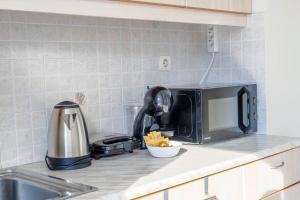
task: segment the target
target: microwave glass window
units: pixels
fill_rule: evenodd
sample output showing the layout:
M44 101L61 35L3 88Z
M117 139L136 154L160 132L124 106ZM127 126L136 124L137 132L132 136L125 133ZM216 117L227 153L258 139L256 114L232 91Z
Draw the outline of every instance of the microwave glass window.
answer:
M238 114L237 116L238 110L238 101L236 97L230 97L226 98L221 98L208 100L209 129L209 132L212 132L221 130L234 128L238 127Z

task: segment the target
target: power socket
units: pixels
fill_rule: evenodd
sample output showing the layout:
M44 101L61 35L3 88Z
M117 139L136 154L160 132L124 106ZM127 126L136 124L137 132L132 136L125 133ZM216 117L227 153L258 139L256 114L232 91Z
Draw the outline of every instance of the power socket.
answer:
M215 53L213 52L218 52L219 50L218 32L218 30L216 26L212 25L208 25L207 32L207 44L208 52Z
M170 71L171 69L171 57L169 56L160 56L159 61L159 70L162 71Z

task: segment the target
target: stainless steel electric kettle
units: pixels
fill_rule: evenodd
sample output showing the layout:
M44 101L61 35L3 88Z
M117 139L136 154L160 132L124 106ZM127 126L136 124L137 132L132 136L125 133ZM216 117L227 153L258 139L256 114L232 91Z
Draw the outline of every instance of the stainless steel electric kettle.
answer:
M48 151L45 160L47 165L49 169L53 170L76 169L82 168L91 165L91 161L90 154L88 134L86 124L82 113L78 104L70 101L64 101L55 105L52 113L49 125L48 132Z

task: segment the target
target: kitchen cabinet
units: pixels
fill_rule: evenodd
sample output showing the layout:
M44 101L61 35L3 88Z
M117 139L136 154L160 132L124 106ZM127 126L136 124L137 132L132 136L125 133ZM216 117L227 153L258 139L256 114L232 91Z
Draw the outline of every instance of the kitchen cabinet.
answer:
M172 188L168 190L168 196L167 200L182 200L187 198L187 196L189 200L196 200L203 199L206 197L205 192L205 186L204 179L200 179L200 180L193 181L179 186L177 187Z
M247 13L239 12L235 12L228 10L228 12L219 12L223 9L202 9L206 7L196 4L191 4L190 7L194 7L198 9L190 9L185 5L189 2L185 0L101 0L93 1L71 0L28 0L24 1L16 0L2 0L0 6L1 11L2 10L27 11L49 13L65 14L114 18L127 19L150 20L155 21L176 22L185 23L208 24L220 25L239 26L247 26ZM235 0L238 1L246 1L244 0ZM212 2L216 0L208 0Z
M208 199L208 196L215 197L219 200L282 200L298 200L300 193L300 148L296 148L280 153L249 163L240 166L235 168L213 174L207 177L179 185L161 192L138 199L141 200L180 200L188 198L190 200L197 200Z
M300 182L276 193L274 193L274 194L260 200L299 200L300 190Z
M296 152L290 151L286 151L288 152L281 153L270 157L250 164L244 167L244 173L245 181L244 179L245 189L245 200L260 199L272 193L280 190L300 180L297 175L296 177L294 171L295 164L294 153ZM297 161L299 161L299 153L298 157Z
M247 13L251 13L252 11L252 0L119 0L121 1L137 3L155 4L159 5L176 6L188 8L205 9L228 12Z
M205 193L205 186L204 179L201 179L197 180L182 184L164 191L156 193L139 198L138 198L134 200L182 200L187 198L187 196L189 200L193 200L206 199L207 195Z
M292 150L291 151L290 159L293 161L291 169L288 169L292 171L290 172L293 173L294 181L297 180L295 181L300 181L300 148L296 148ZM299 194L300 196L300 193Z
M126 1L131 2L145 3L154 4L163 5L176 6L185 7L186 5L186 0L128 0Z
M251 13L252 11L252 0L187 0L186 4L188 8L189 7L203 9L217 10L222 11L230 12L247 13Z
M214 196L216 196L218 200L242 200L243 198L243 168L239 167L241 168L237 168L223 172L208 177L208 194Z
M146 196L135 199L136 200L165 200L164 197L164 192L157 192L159 193L149 194L151 195L146 195Z

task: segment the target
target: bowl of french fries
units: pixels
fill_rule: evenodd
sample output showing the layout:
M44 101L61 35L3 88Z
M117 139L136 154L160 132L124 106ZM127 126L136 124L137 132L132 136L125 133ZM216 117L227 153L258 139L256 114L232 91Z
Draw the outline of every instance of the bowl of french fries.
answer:
M147 134L144 138L147 148L149 152L152 156L160 158L165 157L172 157L176 156L179 152L182 145L182 143L175 141L170 141L169 138L167 138L161 135L161 132L157 131L151 131L151 132Z

